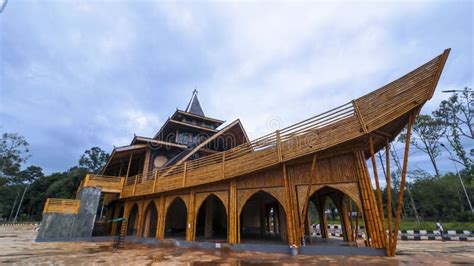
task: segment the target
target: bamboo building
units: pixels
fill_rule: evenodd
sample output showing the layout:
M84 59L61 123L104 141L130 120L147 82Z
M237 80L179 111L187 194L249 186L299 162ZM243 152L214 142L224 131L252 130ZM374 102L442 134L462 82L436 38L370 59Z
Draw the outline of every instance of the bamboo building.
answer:
M236 120L224 126L225 121L205 116L195 91L185 110L176 110L153 137L134 136L130 145L114 148L107 163L99 173L86 175L78 188L76 199L47 199L44 209L42 222L37 241L91 240L98 236L107 239L122 235L125 242L133 241L153 244L168 241L182 246L216 248L227 247L238 250L254 250L274 252L289 251L289 247L296 248L302 254L373 254L395 256L409 155L411 130L416 116L424 105L433 95L450 50L446 49L443 53L404 76L380 88L331 110L250 141L241 122ZM391 184L390 144L405 127L407 135L402 163L401 182L395 202L391 202L391 186L387 187L387 202L383 201L379 178L385 178L386 184ZM314 238L309 212L314 209L319 220L321 240L328 239L326 207L329 201L333 202L341 221L343 239L338 242L320 241ZM378 169L374 154L385 149L385 169ZM370 162L373 173L369 173ZM371 175L375 182L373 188Z

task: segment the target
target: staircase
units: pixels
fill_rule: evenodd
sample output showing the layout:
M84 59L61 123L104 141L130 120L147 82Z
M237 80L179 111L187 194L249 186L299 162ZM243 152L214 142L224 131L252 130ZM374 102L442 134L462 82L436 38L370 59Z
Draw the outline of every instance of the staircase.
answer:
M128 221L125 219L121 221L120 221L118 225L120 227L116 234L115 234L113 242L113 248L123 248L124 246L125 239L127 232L128 225Z

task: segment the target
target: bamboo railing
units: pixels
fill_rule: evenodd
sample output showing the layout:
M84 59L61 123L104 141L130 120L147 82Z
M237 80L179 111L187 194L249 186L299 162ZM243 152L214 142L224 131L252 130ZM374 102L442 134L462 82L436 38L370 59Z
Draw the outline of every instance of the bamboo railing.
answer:
M122 189L123 185L124 179L123 177L109 176L90 174L87 174L85 178L81 181L81 187L100 187L102 190L102 192L116 193L120 193Z
M126 197L166 191L213 182L238 176L273 166L280 163L325 149L364 135L387 124L426 102L431 96L447 55L446 52L397 80L381 88L362 97L323 113L236 147L232 149L180 164L174 165L147 173L126 178L122 192L121 197Z
M43 213L50 213L71 214L76 214L79 212L80 206L80 201L78 200L66 199L48 198L46 201L44 208Z

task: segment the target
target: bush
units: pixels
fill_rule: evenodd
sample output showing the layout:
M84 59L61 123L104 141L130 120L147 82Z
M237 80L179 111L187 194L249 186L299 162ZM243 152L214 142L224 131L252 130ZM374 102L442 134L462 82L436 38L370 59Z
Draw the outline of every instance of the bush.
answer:
M466 211L462 212L459 212L456 216L456 220L459 222L467 222L474 221L474 213L473 213L470 211Z

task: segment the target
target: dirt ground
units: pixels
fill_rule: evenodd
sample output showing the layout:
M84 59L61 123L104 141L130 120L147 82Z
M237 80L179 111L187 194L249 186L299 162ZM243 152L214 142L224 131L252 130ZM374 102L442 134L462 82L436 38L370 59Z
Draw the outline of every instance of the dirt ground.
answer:
M381 257L349 256L302 256L292 257L288 255L251 252L238 252L189 249L176 247L168 248L161 248L138 244L126 244L125 249L113 250L110 242L102 242L98 243L84 242L34 243L36 235L32 226L19 226L17 227L0 227L0 264L17 265L52 265L96 265L100 264L113 265L256 265L287 264L300 265L311 264L334 265L338 264L353 265L413 265L417 264L440 265L463 264L474 265L474 242L464 242L454 241L450 242L426 241L399 241L398 256L393 258Z

